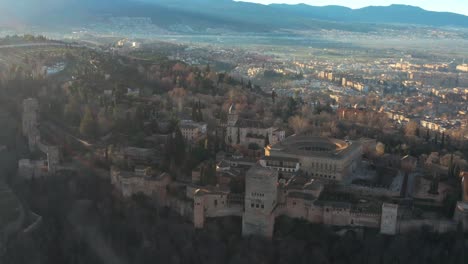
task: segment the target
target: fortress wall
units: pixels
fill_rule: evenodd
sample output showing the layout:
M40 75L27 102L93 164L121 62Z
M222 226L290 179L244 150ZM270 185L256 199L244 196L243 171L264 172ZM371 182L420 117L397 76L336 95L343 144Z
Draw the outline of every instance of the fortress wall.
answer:
M456 231L457 227L456 222L448 220L436 220L423 219L419 220L402 220L398 222L398 233L407 233L413 231L419 230L424 227L428 228L430 231L438 233L446 233L452 231Z
M193 203L192 201L186 200L181 200L177 198L169 196L168 197L167 202L165 206L169 207L171 210L177 213L181 216L191 221L193 221L194 212Z
M390 190L390 189L379 187L372 187L356 185L338 185L337 187L337 191L348 193L363 195L377 196L394 197L399 196L400 192Z
M354 226L366 227L379 228L380 226L381 215L379 214L359 214L351 213L351 225Z

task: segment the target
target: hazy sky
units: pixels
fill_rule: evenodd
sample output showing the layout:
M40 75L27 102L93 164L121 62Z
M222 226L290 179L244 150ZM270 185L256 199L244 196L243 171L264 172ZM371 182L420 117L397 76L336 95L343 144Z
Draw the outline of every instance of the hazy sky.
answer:
M464 14L468 16L468 0L325 0L327 1L321 0L241 0L248 2L253 2L265 4L274 3L286 3L291 4L304 3L317 6L330 5L340 5L349 7L354 8L358 8L373 5L380 5L384 6L392 4L405 4L417 6L421 7L428 10L437 11L446 11Z

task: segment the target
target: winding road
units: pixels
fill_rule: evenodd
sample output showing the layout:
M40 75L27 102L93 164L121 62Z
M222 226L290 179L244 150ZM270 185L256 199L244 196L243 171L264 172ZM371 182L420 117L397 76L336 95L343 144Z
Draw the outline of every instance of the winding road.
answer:
M46 42L42 43L26 43L18 44L4 45L0 45L0 49L14 48L33 47L52 46L61 46L80 47L85 47L82 45L74 44L56 43L49 43Z

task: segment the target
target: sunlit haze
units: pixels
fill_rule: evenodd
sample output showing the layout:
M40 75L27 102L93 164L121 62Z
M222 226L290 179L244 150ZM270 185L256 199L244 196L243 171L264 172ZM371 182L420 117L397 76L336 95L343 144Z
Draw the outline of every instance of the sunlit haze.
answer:
M468 0L0 0L0 264L241 264L248 263L281 264L291 263L344 264L410 264L421 263L468 264Z

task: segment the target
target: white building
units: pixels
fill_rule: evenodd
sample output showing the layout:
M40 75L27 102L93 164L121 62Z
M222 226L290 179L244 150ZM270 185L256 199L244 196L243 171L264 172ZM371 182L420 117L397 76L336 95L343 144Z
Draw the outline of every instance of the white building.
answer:
M269 144L275 144L281 141L285 138L285 131L280 130L273 127L267 126L260 120L242 119L237 112L234 105L232 105L229 110L228 117L226 138L225 139L227 144L234 145L241 145L247 147L252 144L256 144L258 147L262 148Z
M181 132L183 136L186 141L191 142L197 141L206 137L207 133L207 124L203 122L195 122L191 120L182 120L179 125Z

